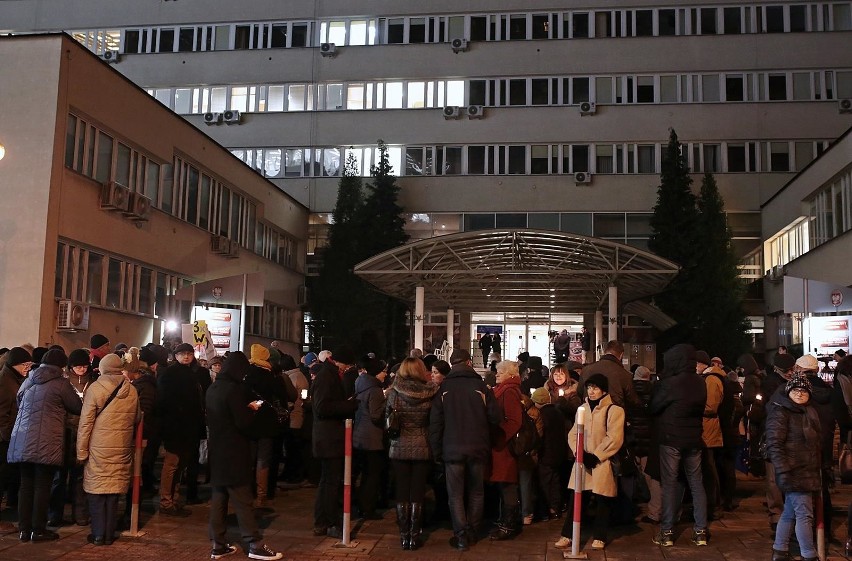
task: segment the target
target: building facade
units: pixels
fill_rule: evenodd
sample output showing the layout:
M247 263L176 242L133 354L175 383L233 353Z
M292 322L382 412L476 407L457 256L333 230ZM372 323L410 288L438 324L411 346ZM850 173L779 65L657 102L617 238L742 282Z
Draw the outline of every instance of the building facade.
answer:
M0 141L6 149L0 164L0 204L4 211L0 277L0 339L8 346L20 344L60 344L69 349L88 346L91 334L102 333L112 341L138 345L161 340L169 320L179 324L191 319L191 298L175 299L178 290L193 283L249 273L260 273L265 285L259 302L245 310L245 342L279 340L289 353L298 353L302 338L299 290L303 286L308 210L165 107L67 35L26 35L0 39L0 115Z

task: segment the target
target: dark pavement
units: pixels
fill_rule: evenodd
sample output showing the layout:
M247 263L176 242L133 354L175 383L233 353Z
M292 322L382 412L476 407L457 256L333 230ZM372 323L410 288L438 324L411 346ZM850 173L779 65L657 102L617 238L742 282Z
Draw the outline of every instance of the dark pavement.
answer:
M274 501L275 511L258 511L266 543L284 552L286 560L330 560L387 559L434 560L485 559L489 561L551 561L563 559L562 552L552 546L559 536L562 520L539 522L524 527L523 533L514 540L499 542L481 541L468 552L460 553L449 547L447 543L452 534L448 525L426 529L426 546L415 552L401 551L393 511L386 511L383 520L357 522L352 548L335 548L338 540L311 535L314 488L300 488L279 491ZM32 561L65 560L86 561L139 560L173 561L209 559L210 544L207 537L207 518L209 510L205 504L191 506L192 516L181 519L154 514L149 500L143 507L141 530L146 533L140 537L121 537L111 546L97 547L86 543L89 527L67 526L59 529L60 540L44 543L19 543L16 533L0 536L0 560L5 561ZM690 544L691 524L678 524L675 547L662 549L650 541L658 526L642 524L612 528L610 542L605 551L586 550L590 560L651 561L667 559L697 561L738 561L769 560L771 556L771 533L763 504L763 481L738 481L738 508L711 524L710 546L698 548ZM828 559L843 560L843 543L846 537L846 507L852 499L852 487L837 486L832 495L835 511L833 532L839 541L829 544ZM230 516L229 538L238 540L235 519ZM239 550L230 559L245 558L245 551ZM590 544L590 536L583 530L584 547ZM13 517L6 509L1 518L7 522ZM202 485L202 498L207 489Z

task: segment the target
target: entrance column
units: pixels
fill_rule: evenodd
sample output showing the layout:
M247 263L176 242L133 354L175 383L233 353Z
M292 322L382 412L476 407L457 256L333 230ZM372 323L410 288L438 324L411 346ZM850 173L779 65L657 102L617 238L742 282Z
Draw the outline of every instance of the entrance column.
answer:
M617 287L613 286L609 286L608 293L608 340L616 340L618 337L618 313L617 300L618 294Z
M415 290L415 304L414 327L414 348L423 349L424 314L425 287L421 286L417 286Z
M595 347L593 350L595 358L595 361L599 360L602 354L603 347L602 343L603 337L603 318L602 309L595 310Z
M451 354L454 347L454 308L447 308L447 320L446 324L447 332L446 338L448 346L447 350L448 354L444 360L449 361L449 354Z

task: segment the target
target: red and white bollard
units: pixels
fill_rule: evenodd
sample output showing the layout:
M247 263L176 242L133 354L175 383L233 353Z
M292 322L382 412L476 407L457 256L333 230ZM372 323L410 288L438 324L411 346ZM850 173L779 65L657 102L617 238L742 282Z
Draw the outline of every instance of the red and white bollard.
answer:
M351 530L351 489L352 467L352 441L353 419L345 419L345 445L344 468L343 507L343 515L342 542L335 544L335 547L356 547L357 542L351 542L350 538Z
M585 470L583 463L584 449L584 429L586 410L586 406L580 406L577 411L576 419L577 433L577 438L574 474L575 479L574 484L573 524L572 529L572 540L570 552L563 552L563 559L587 559L588 557L586 553L580 551L581 518L582 516L582 493L584 488Z
M134 457L132 482L130 527L128 531L122 532L122 536L135 537L145 536L145 532L139 532L139 512L141 477L141 466L144 447L143 437L144 417L143 413L143 418L138 424L136 428Z

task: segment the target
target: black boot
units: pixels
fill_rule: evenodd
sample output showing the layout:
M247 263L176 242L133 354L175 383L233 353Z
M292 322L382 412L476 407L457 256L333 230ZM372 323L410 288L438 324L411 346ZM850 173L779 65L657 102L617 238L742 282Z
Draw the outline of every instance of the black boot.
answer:
M502 518L498 523L496 528L490 532L489 537L493 540L503 540L512 539L520 533L521 524L519 518L519 510L517 505L506 509Z
M773 548L772 553L772 561L790 561L791 557L788 551L780 551Z
M409 550L411 546L410 530L411 524L411 515L412 507L411 503L396 503L396 510L397 522L399 529L401 544L403 550Z
M414 550L419 549L422 544L421 540L423 519L422 516L422 503L411 503L409 534L409 548L407 549Z

